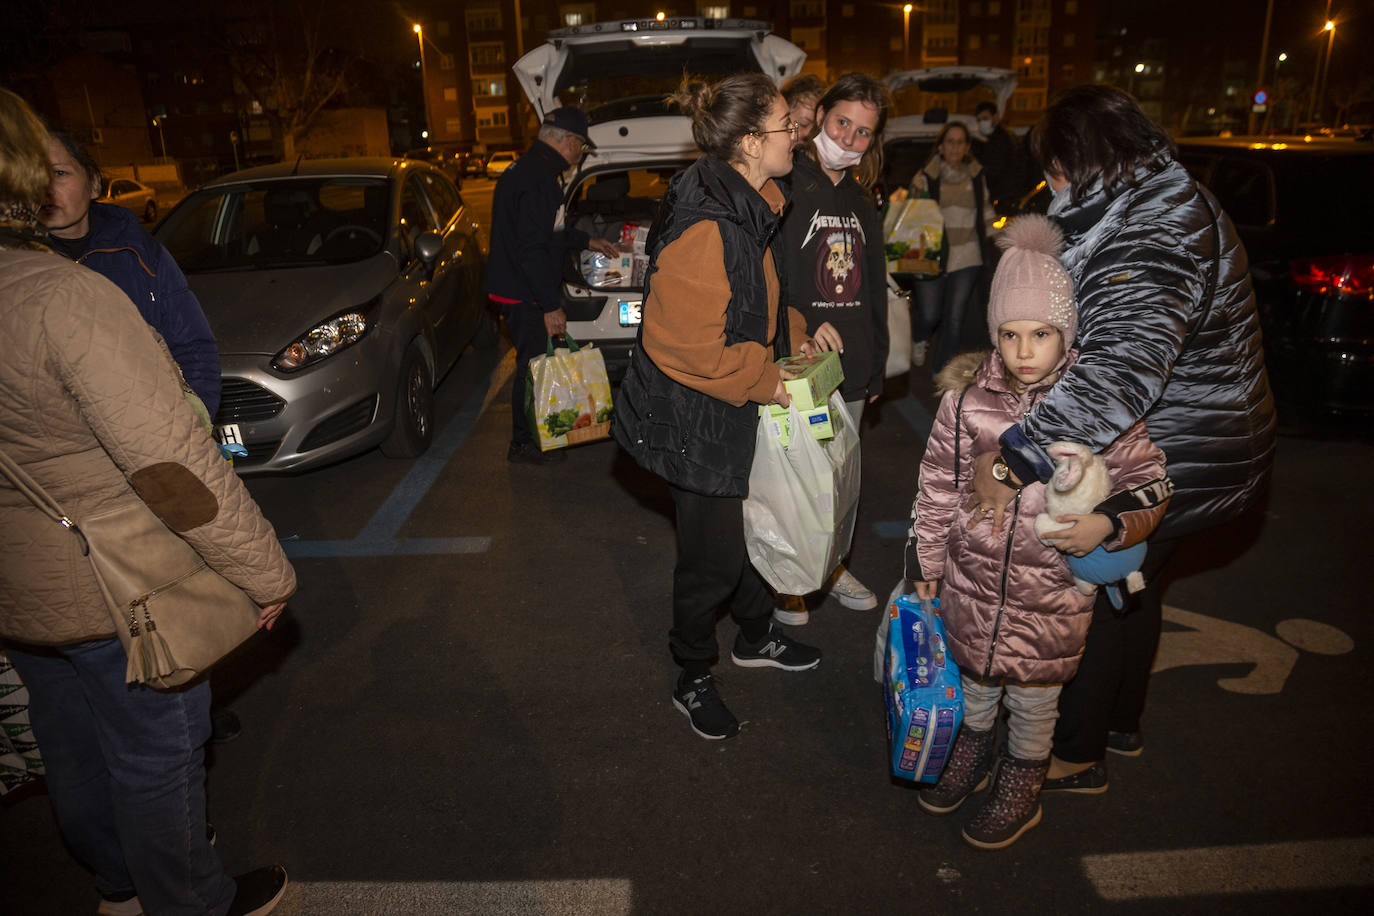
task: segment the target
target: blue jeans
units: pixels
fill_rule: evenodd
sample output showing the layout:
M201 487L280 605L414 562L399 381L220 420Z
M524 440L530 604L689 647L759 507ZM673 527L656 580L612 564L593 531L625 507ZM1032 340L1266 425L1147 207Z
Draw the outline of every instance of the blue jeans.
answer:
M94 873L98 890L107 897L135 889L147 915L225 913L237 889L206 837L204 746L210 735L210 687L205 679L186 689L166 692L125 684L126 656L118 639L111 639L54 647L6 643L5 650L30 691L30 721L45 761L49 793L64 840L80 863Z
M912 320L913 340L918 343L929 340L936 329L940 332L935 349L928 362L931 373L938 372L959 350L961 334L971 298L983 267L979 266L957 270L933 279L915 282L913 289L914 305Z

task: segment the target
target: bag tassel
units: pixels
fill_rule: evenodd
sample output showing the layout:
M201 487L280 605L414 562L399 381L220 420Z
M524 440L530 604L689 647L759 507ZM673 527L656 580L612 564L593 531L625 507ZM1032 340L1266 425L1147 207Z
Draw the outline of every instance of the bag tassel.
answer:
M157 631L156 623L149 616L146 605L142 605L144 612L144 621L141 627L137 619L137 609L140 605L136 604L131 607L130 624L130 641L126 671L126 682L146 683L166 677L176 671L177 667L166 641Z

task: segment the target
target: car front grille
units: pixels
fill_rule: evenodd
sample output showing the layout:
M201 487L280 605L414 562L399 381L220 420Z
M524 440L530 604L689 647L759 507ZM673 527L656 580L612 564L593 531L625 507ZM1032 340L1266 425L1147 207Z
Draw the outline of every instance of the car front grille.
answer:
M308 452L344 438L366 428L372 422L376 411L377 395L373 394L339 411L322 421L308 434L300 447L300 452Z
M267 389L244 379L225 377L222 381L220 406L214 422L218 425L262 421L277 416L285 406L285 402Z
M235 467L242 468L264 463L273 457L281 444L281 437L269 440L243 443L248 455L235 458L234 463Z

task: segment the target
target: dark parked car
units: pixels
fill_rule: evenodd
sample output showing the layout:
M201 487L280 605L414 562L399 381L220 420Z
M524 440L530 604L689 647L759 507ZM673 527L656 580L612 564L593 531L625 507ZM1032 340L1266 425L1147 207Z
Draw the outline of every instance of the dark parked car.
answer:
M390 457L414 457L427 449L433 434L433 389L472 340L496 342L480 285L484 268L477 225L451 180L431 167L409 159L324 159L272 165L234 173L199 188L172 210L154 233L179 262L218 339L224 388L216 424L236 429L249 454L235 464L244 473L307 469L379 446Z
M453 180L461 190L462 184L461 179L463 174L460 158L462 154L446 149L438 147L427 147L410 150L405 154L405 158L425 162L433 166Z
M1190 139L1179 140L1180 159L1190 172L1214 193L1238 229L1248 254L1264 331L1267 364L1285 428L1302 428L1306 421L1335 416L1366 418L1374 414L1374 227L1369 203L1374 200L1374 143L1353 141L1258 138Z
M462 176L483 177L485 173L486 161L484 157L477 153L458 153L458 159Z

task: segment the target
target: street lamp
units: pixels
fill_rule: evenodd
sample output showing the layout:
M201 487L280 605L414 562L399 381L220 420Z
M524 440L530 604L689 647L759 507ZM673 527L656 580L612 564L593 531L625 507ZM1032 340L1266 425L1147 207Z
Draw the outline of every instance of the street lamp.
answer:
M904 20L903 45L903 69L909 69L909 25L911 13L913 9L913 5L908 3L903 6Z
M1335 21L1327 20L1323 28L1328 34L1328 42L1325 59L1323 66L1319 104L1317 109L1319 113L1324 109L1325 95L1335 31Z
M422 78L422 95L426 128L422 133L422 138L428 139L432 125L427 79L427 72L425 58L423 32L421 24L415 22L412 28L417 37L419 47Z
M1136 74L1141 74L1145 70L1145 66L1143 62L1137 62L1134 67L1129 82L1129 91L1133 96L1135 93Z

